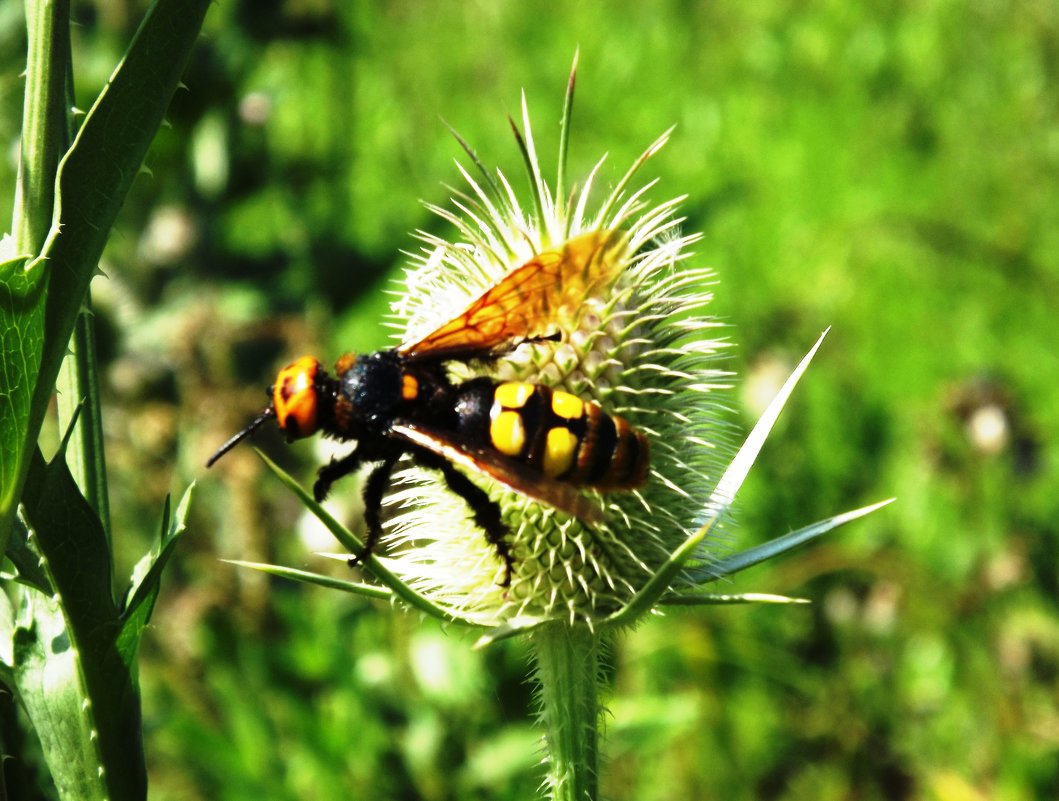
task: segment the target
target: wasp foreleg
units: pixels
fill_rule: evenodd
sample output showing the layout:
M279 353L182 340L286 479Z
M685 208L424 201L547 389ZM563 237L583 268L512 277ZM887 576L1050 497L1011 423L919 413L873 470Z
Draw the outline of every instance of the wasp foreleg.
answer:
M331 487L336 481L357 470L365 460L361 454L360 447L338 460L333 459L330 463L319 469L317 477L313 487L313 494L317 503L321 503L329 493Z
M367 534L362 551L349 559L350 566L365 562L371 554L382 533L381 512L381 505L385 491L389 484L392 471L397 459L395 455L386 459L376 468L372 471L368 478L363 490L364 512Z

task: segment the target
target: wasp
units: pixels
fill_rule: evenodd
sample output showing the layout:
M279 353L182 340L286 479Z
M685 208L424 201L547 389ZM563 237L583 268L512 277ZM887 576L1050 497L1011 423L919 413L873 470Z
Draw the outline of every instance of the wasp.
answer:
M538 253L470 303L463 312L423 337L393 348L363 355L346 354L338 360L332 375L313 356L302 357L280 370L268 392L269 404L252 422L219 448L207 462L207 468L269 420L274 420L289 442L321 433L340 441L356 442L352 451L320 468L313 489L317 502L323 501L336 481L368 464L375 465L362 488L367 532L363 552L351 558L351 564L368 559L382 533L381 505L397 462L406 456L420 466L440 472L449 489L465 500L475 521L506 566L501 586L509 585L514 564L499 506L459 468L487 476L507 487L590 523L602 520L601 511L581 490L628 491L644 485L649 469L649 440L620 416L605 412L599 403L545 385L480 376L462 380L450 378L449 365L460 362L482 369L526 343L560 339L552 329L560 315L576 309L586 295L613 282L613 259L607 257L611 232L595 232L572 238L559 249Z

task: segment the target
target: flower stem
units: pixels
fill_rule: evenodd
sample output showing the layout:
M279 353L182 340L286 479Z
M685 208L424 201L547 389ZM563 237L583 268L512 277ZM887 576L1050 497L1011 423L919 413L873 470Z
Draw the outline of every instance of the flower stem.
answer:
M595 801L598 795L598 754L600 711L599 700L599 635L583 626L571 626L558 622L539 627L532 636L545 733L548 771L545 784L553 801Z

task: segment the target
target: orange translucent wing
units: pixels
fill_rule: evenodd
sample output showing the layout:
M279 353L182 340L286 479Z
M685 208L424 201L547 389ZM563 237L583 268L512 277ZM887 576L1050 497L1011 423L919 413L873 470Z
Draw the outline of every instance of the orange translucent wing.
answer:
M616 276L614 259L608 258L606 245L611 232L596 231L568 240L560 250L544 252L517 268L475 300L460 314L419 341L401 345L397 350L410 360L421 358L446 359L484 355L514 340L544 333L563 308L572 309L581 304L586 295L605 285Z
M396 423L389 429L392 435L430 451L461 467L485 474L507 487L533 499L554 507L586 522L601 522L603 518L603 509L571 486L549 478L523 464L507 457L494 450L486 448L466 448L448 440L443 434L417 424L410 423Z

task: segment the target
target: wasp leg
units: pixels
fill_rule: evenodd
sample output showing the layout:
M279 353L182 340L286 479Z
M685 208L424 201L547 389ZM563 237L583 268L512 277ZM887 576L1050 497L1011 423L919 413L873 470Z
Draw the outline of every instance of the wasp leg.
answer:
M321 503L329 493L332 485L338 480L355 471L360 467L364 460L358 448L339 460L334 460L320 469L313 487L313 494L317 503Z
M514 345L515 348L523 344L529 343L548 342L557 342L561 341L562 335L558 330L550 334L525 337Z
M492 348L484 358L484 361L488 362L501 357L516 350L523 345L547 342L557 342L561 341L561 332L555 332L547 335L536 335L513 340L504 344Z
M362 551L349 559L349 566L354 566L359 563L364 563L372 553L382 533L381 512L382 499L389 483L392 471L397 460L397 456L386 459L370 474L363 490L364 512L367 534Z
M472 511L475 522L485 533L487 541L494 546L500 557L504 560L505 568L503 579L499 582L499 586L506 587L510 586L513 568L513 560L506 538L508 531L502 520L499 506L489 498L488 494L455 468L446 460L432 461L432 466L440 470L451 490L464 499Z

